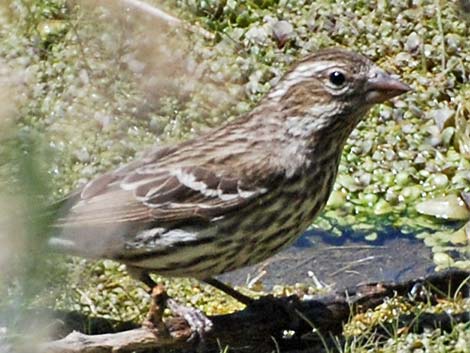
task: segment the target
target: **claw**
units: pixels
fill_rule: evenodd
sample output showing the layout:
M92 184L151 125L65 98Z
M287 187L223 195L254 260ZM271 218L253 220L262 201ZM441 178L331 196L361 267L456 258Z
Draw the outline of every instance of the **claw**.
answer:
M197 338L204 342L207 335L211 330L213 326L212 321L200 310L195 308L187 307L179 303L170 297L167 301L167 305L170 310L175 314L180 316L185 319L192 330L192 334L189 340L191 341Z

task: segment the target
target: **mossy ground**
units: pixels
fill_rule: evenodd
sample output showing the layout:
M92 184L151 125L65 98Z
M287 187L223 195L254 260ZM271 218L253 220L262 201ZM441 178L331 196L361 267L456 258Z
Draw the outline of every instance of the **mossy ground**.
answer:
M34 154L51 190L46 201L56 200L87 180L130 159L138 152L153 144L177 141L234 118L254 105L296 58L323 47L338 45L362 52L383 67L399 75L414 88L413 92L376 108L352 135L345 149L335 190L328 207L316 224L339 236L343 228L352 227L372 240L377 232L390 225L412 234L451 229L455 224L419 215L415 205L423 200L470 190L470 138L467 130L470 107L470 46L468 17L457 2L428 1L282 1L239 1L225 0L165 2L162 6L185 21L214 34L214 38L206 38L201 33L160 26L155 21L114 5L101 9L86 1L41 0L37 1L13 0L0 6L0 73L10 93L6 100L15 107L7 120L1 120L2 136L0 175L3 185L13 185L18 168L14 161L19 151L27 153L32 140L36 146ZM141 318L148 300L143 287L126 276L122 266L111 262L92 263L58 256L47 260L65 271L53 271L45 283L51 286L46 292L63 294L36 298L41 303L125 320ZM169 281L169 291L213 314L237 309L238 305L210 288L189 280ZM461 341L470 342L465 330L457 329L443 340L423 335L416 339L428 342L417 350L432 351L430 347L449 347L449 351L464 352ZM458 250L460 261L468 261L468 243L449 246L447 239L434 239L430 244L450 254ZM411 335L386 344L383 352L404 351Z

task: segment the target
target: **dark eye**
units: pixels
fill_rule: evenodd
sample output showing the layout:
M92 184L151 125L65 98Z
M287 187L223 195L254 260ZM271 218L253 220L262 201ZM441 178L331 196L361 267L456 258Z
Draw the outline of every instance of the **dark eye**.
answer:
M345 75L342 73L338 71L332 71L334 72L330 73L329 78L330 82L336 86L342 86L346 80Z

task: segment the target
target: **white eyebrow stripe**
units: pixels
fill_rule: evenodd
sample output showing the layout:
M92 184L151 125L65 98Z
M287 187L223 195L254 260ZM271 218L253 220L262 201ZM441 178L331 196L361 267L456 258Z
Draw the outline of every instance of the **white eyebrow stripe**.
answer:
M268 96L272 99L278 99L284 95L290 88L303 81L312 77L312 71L299 72L294 70L287 75L282 82L277 85L276 89L271 92Z
M333 67L337 67L339 63L333 63L330 61L326 61L322 62L307 62L299 64L295 69L290 72L293 73L305 73L307 72L312 73L316 73L321 72Z

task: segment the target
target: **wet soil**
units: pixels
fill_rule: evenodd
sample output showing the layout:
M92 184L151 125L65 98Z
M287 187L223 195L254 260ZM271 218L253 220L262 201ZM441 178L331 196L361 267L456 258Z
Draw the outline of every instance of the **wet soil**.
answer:
M312 273L318 280L334 289L340 289L366 282L387 281L401 281L426 275L434 271L435 266L432 261L432 252L420 241L415 239L410 235L404 235L393 229L389 229L383 234L379 234L378 241L372 242L356 237L350 232L339 238L331 235L326 232L317 230L305 232L292 246L260 264L235 271L220 276L221 280L234 285L246 285L248 281L265 271L261 277L261 281L264 287L269 290L275 285L302 283L314 286L315 282L312 278Z

